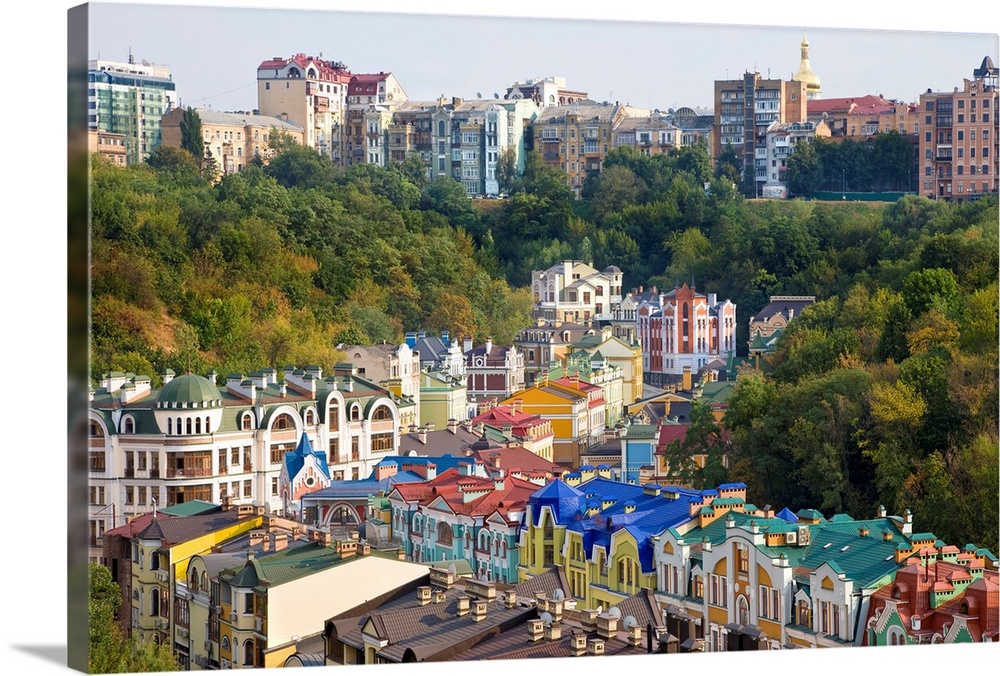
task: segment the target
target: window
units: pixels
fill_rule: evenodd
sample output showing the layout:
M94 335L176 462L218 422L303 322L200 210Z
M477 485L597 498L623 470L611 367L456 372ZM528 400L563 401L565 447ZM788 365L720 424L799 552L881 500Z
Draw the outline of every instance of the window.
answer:
M737 542L738 558L738 571L741 573L748 573L749 569L749 550L748 546Z
M771 618L770 607L770 599L769 588L760 584L758 597L759 603L759 614L761 618Z
M243 483L243 497L246 498L252 497L252 480L245 480Z
M273 477L271 484L271 492L274 496L278 495L278 477Z

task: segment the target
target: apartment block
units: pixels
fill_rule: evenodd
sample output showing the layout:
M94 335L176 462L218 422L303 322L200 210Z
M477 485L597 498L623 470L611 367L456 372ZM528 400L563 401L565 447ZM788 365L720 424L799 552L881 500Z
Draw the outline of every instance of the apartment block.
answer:
M162 116L177 105L176 89L169 68L144 62L137 64L130 53L127 63L97 59L88 62L88 130L120 135L124 138L126 162L132 164L144 161L161 141L160 124Z
M921 164L919 192L924 196L952 201L963 201L990 193L996 193L998 188L998 169L1000 171L997 110L998 100L998 71L988 55L979 68L974 69L972 79L963 79L961 90L956 86L952 92L933 92L929 90L920 96L919 159Z
M741 79L714 81L714 100L716 135L714 141L713 156L718 158L727 146L731 146L742 156L744 176L753 176L756 197L768 177L766 138L767 130L772 123L806 122L807 118L807 98L809 87L807 82L764 78L759 72L746 72Z
M304 135L304 144L331 158L337 164L341 163L341 131L345 123L347 91L352 75L342 62L330 61L300 53L290 57L274 57L261 63L257 70L258 108L261 115L284 119L301 127Z
M265 163L275 154L270 144L271 135L277 132L285 134L293 141L302 146L305 142L305 133L302 127L284 119L243 112L221 112L200 108L195 110L201 120L205 155L212 158L220 175L230 174L241 170L257 157ZM163 146L182 148L181 126L185 113L185 109L177 108L164 116L161 122Z

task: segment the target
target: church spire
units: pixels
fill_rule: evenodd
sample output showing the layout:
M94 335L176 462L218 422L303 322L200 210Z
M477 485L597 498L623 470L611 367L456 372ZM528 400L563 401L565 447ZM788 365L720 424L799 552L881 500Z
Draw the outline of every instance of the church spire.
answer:
M793 81L805 83L806 85L808 99L818 99L821 97L820 84L820 79L812 69L809 60L809 43L805 32L803 32L803 36L800 46L800 64L798 69L792 77Z

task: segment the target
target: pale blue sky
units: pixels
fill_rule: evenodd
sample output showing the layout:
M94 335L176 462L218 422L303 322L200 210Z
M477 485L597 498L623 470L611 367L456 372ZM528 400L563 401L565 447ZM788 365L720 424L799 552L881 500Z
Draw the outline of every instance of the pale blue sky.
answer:
M170 66L182 104L224 110L248 110L256 107L255 68L265 59L302 52L344 62L353 73L392 71L411 99L433 99L439 95L489 98L517 79L563 75L569 88L590 92L591 98L662 109L686 105L711 107L714 80L738 77L747 69L787 80L798 67L803 31L809 36L811 65L821 79L825 98L882 94L888 98L915 101L923 90L949 90L971 75L987 53L999 63L997 34L825 29L824 19L802 15L802 25L772 27L686 23L371 13L334 11L134 4L91 4L90 57L125 61L131 47L136 59ZM969 23L969 29L989 30L988 22ZM797 15L775 12L785 22ZM362 3L338 3L349 8Z

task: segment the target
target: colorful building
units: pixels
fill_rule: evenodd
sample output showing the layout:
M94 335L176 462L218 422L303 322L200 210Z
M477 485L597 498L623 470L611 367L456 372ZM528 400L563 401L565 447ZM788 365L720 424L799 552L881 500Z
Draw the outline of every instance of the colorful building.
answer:
M296 448L292 451L286 453L279 483L284 514L292 518L301 518L302 514L300 501L305 494L328 487L331 480L325 452L314 451L307 436L303 434Z
M472 566L473 573L478 579L511 582L517 579L518 558L517 535L527 499L539 486L508 475L486 478L462 473L453 467L425 482L396 485L387 497L392 509L393 539L404 548L408 558L416 562L432 562L464 560Z
M750 318L749 351L750 356L774 353L777 341L785 330L790 322L806 308L815 303L815 296L771 296L768 304Z
M667 293L660 293L654 301L643 302L636 311L639 339L643 352L644 381L654 385L677 381L687 367L694 374L711 361L736 351L736 306L729 300L719 301L715 293L703 294L696 292L693 279L691 286L684 284Z
M572 352L575 344L587 336L594 335L597 331L594 327L558 319L547 320L538 318L534 325L519 331L513 344L524 354L525 366L525 385L530 386L537 384L540 374L560 364L568 353Z
M611 320L613 307L622 301L622 271L614 266L608 266L602 272L581 261L566 260L545 270L532 272L531 287L534 302L533 315L536 319L559 320L566 322L575 322L586 325L599 320Z
M978 643L998 642L1000 629L1000 594L998 590L998 573L995 567L996 558L989 552L969 544L962 549L939 540L931 546L925 546L907 560L908 565L896 572L895 579L873 593L867 615L863 645L902 645L973 642Z
M525 386L525 368L524 355L516 345L507 347L494 344L492 338L488 337L483 345L473 346L473 341L468 338L464 339L464 356L468 395L472 400L481 400L491 398L507 398Z
M555 437L551 421L538 415L524 412L521 408L522 402L514 398L509 403L491 408L471 420L471 425L497 430L503 433L503 441L507 443L514 442L549 462L553 462L553 445Z

